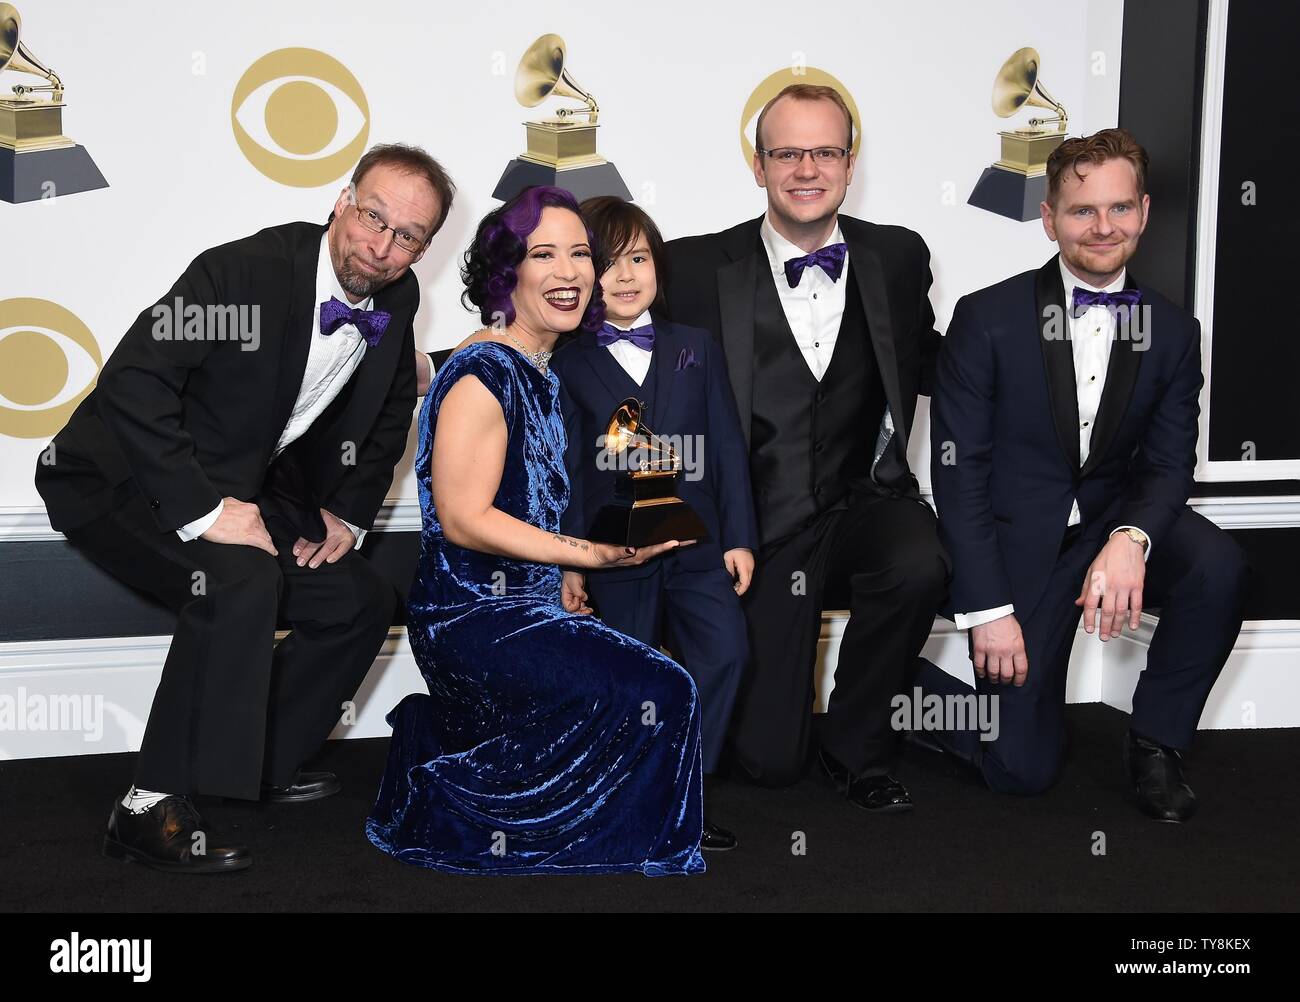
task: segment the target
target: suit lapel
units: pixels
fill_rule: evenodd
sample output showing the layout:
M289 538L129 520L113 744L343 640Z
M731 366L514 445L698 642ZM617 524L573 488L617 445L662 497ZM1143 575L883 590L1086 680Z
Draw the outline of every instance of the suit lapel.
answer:
M278 381L272 431L277 440L288 421L301 387L311 341L315 334L313 323L316 291L316 275L322 236L325 226L311 229L293 253L290 311L279 359L280 377Z
M598 380L605 388L616 404L630 395L637 395L637 387L635 383L609 351L599 345L594 338L584 345L583 358Z
M882 264L876 251L850 229L846 230L841 219L841 225L849 250L850 264L865 313L870 337L902 455L906 455L908 416L903 408L894 332L891 323L887 291L884 281Z
M750 444L753 399L754 309L759 263L768 264L760 248L721 267L717 273L722 343L727 365L729 379L734 393L746 446Z
M1072 469L1078 471L1080 466L1079 419L1076 377L1064 293L1057 257L1053 257L1038 271L1035 284L1036 320L1046 373L1051 409L1059 444Z
M1105 456L1117 432L1128 407L1137 378L1144 350L1137 349L1138 341L1131 336L1121 337L1123 330L1117 319L1116 336L1112 343L1107 366L1107 373L1090 442L1089 457L1081 471L1082 476L1089 474ZM1126 277L1125 289L1139 288L1130 271ZM1132 330L1136 330L1136 324L1131 320Z
M653 398L650 404L650 426L653 431L668 425L667 416L676 379L676 359L679 352L679 339L670 323L655 321L656 337L651 368L647 378L653 378Z

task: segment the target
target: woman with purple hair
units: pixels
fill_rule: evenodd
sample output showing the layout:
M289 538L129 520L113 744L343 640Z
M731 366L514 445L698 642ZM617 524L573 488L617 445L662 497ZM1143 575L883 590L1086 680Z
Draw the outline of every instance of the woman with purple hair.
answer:
M587 615L565 612L561 600L562 568L597 569L638 565L678 545L677 541L633 550L560 534L560 516L570 499L558 381L547 365L557 341L567 333L600 328L604 313L589 234L572 196L561 188L527 189L483 219L464 263L465 298L485 324L440 367L419 413L416 470L422 514L420 558L408 605L408 639L430 692L408 695L387 718L394 728L387 769L365 830L373 844L405 862L466 873L558 873L640 871L650 875L702 872L700 705L692 679L675 662Z

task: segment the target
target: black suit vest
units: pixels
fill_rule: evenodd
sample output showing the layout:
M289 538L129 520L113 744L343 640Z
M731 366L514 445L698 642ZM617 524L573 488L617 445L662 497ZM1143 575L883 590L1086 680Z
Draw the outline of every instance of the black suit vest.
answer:
M877 434L887 402L851 263L840 280L846 284L846 304L833 354L820 383L808 368L787 321L772 274L764 258L759 269L755 301L754 368L750 464L761 543L766 544L801 530L827 509L845 506L852 480L869 477Z

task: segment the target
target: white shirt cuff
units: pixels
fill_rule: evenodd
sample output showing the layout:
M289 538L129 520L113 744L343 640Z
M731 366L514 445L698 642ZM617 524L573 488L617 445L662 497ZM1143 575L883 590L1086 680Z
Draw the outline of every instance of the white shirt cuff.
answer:
M1003 617L1014 613L1014 605L1009 604L995 608L963 614L959 613L954 615L955 626L960 630L968 630L976 626L986 624Z
M191 541L199 537L211 527L219 519L224 507L224 499L218 502L218 506L206 515L181 527L176 530L179 537L183 542Z
M1148 545L1144 550L1144 561L1148 561L1154 546L1153 539L1139 527L1128 525L1116 527L1110 535L1112 536L1116 533L1128 528L1131 528L1143 533L1146 537L1148 541Z
M352 531L356 539L353 549L359 549L367 531L356 526L340 518L339 520Z

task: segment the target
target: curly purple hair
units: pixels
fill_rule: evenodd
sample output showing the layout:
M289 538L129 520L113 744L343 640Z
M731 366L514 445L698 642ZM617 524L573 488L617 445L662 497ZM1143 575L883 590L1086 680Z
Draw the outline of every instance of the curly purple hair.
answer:
M590 247L595 247L593 236L573 195L565 189L552 186L533 186L525 189L505 203L487 214L479 224L472 244L465 254L461 273L465 288L462 299L467 308L477 308L483 325L490 326L497 314L504 316L506 323L513 323L516 315L511 298L518 282L517 269L527 253L527 238L537 226L545 207L566 208L582 219ZM599 330L605 318L605 307L601 288L597 280L580 325L581 330L591 332ZM600 274L599 262L594 261L596 279Z

